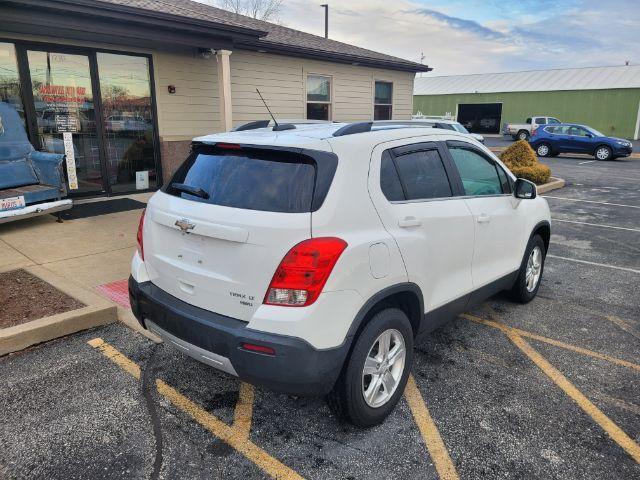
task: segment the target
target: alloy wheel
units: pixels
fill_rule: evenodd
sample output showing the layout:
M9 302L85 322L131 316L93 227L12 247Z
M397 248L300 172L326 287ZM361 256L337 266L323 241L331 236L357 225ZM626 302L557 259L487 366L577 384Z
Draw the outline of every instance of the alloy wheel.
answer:
M362 376L362 391L365 402L372 408L377 408L386 404L394 394L401 380L405 366L406 348L403 335L397 329L388 329L380 334L371 347L365 361Z
M541 276L542 272L542 250L537 246L531 251L527 264L525 279L526 288L529 293L533 292L537 286Z
M549 148L547 145L543 144L539 146L538 147L537 151L538 155L543 157L548 155L549 153Z
M610 154L610 152L608 148L604 147L601 147L597 149L596 153L596 157L600 160L605 160L609 158Z

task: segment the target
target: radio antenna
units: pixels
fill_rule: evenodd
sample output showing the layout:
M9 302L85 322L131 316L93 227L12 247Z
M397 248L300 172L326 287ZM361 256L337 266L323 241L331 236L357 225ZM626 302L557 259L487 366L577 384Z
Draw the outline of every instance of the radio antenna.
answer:
M259 90L259 89L256 88L256 91L261 99L265 106L275 125L276 128L276 130L279 125L275 117L271 111L267 103L264 99Z

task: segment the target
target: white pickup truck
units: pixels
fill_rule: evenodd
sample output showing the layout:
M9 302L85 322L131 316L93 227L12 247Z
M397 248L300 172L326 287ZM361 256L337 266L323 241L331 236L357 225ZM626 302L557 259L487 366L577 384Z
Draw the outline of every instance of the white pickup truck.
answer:
M503 130L503 135L510 135L515 140L528 140L530 136L532 128L538 125L553 124L558 124L562 122L554 117L544 116L534 116L526 119L525 124L513 124L505 123Z

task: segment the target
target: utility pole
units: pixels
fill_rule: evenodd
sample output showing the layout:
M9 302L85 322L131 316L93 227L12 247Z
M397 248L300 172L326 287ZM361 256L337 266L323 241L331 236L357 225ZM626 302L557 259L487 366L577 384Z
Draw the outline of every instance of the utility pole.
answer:
M322 4L321 7L323 7L325 10L325 38L328 38L328 21L329 23L328 17L329 13L328 12L328 8L329 8L328 4Z

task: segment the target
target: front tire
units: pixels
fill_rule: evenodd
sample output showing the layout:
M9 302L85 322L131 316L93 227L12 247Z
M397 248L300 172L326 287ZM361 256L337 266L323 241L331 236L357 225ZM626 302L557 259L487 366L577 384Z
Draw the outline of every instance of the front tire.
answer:
M607 146L604 145L597 147L596 152L595 150L594 157L598 160L602 161L611 160L613 156L613 154L612 149Z
M396 405L404 391L411 368L413 356L413 331L409 320L404 312L395 308L388 308L375 314L359 335L343 371L334 388L326 398L330 407L337 415L359 427L369 427L382 423Z
M510 295L513 300L522 303L528 303L536 296L541 282L544 268L544 263L546 256L546 251L544 242L540 235L536 234L530 239L525 252L518 275L517 279L511 290Z

